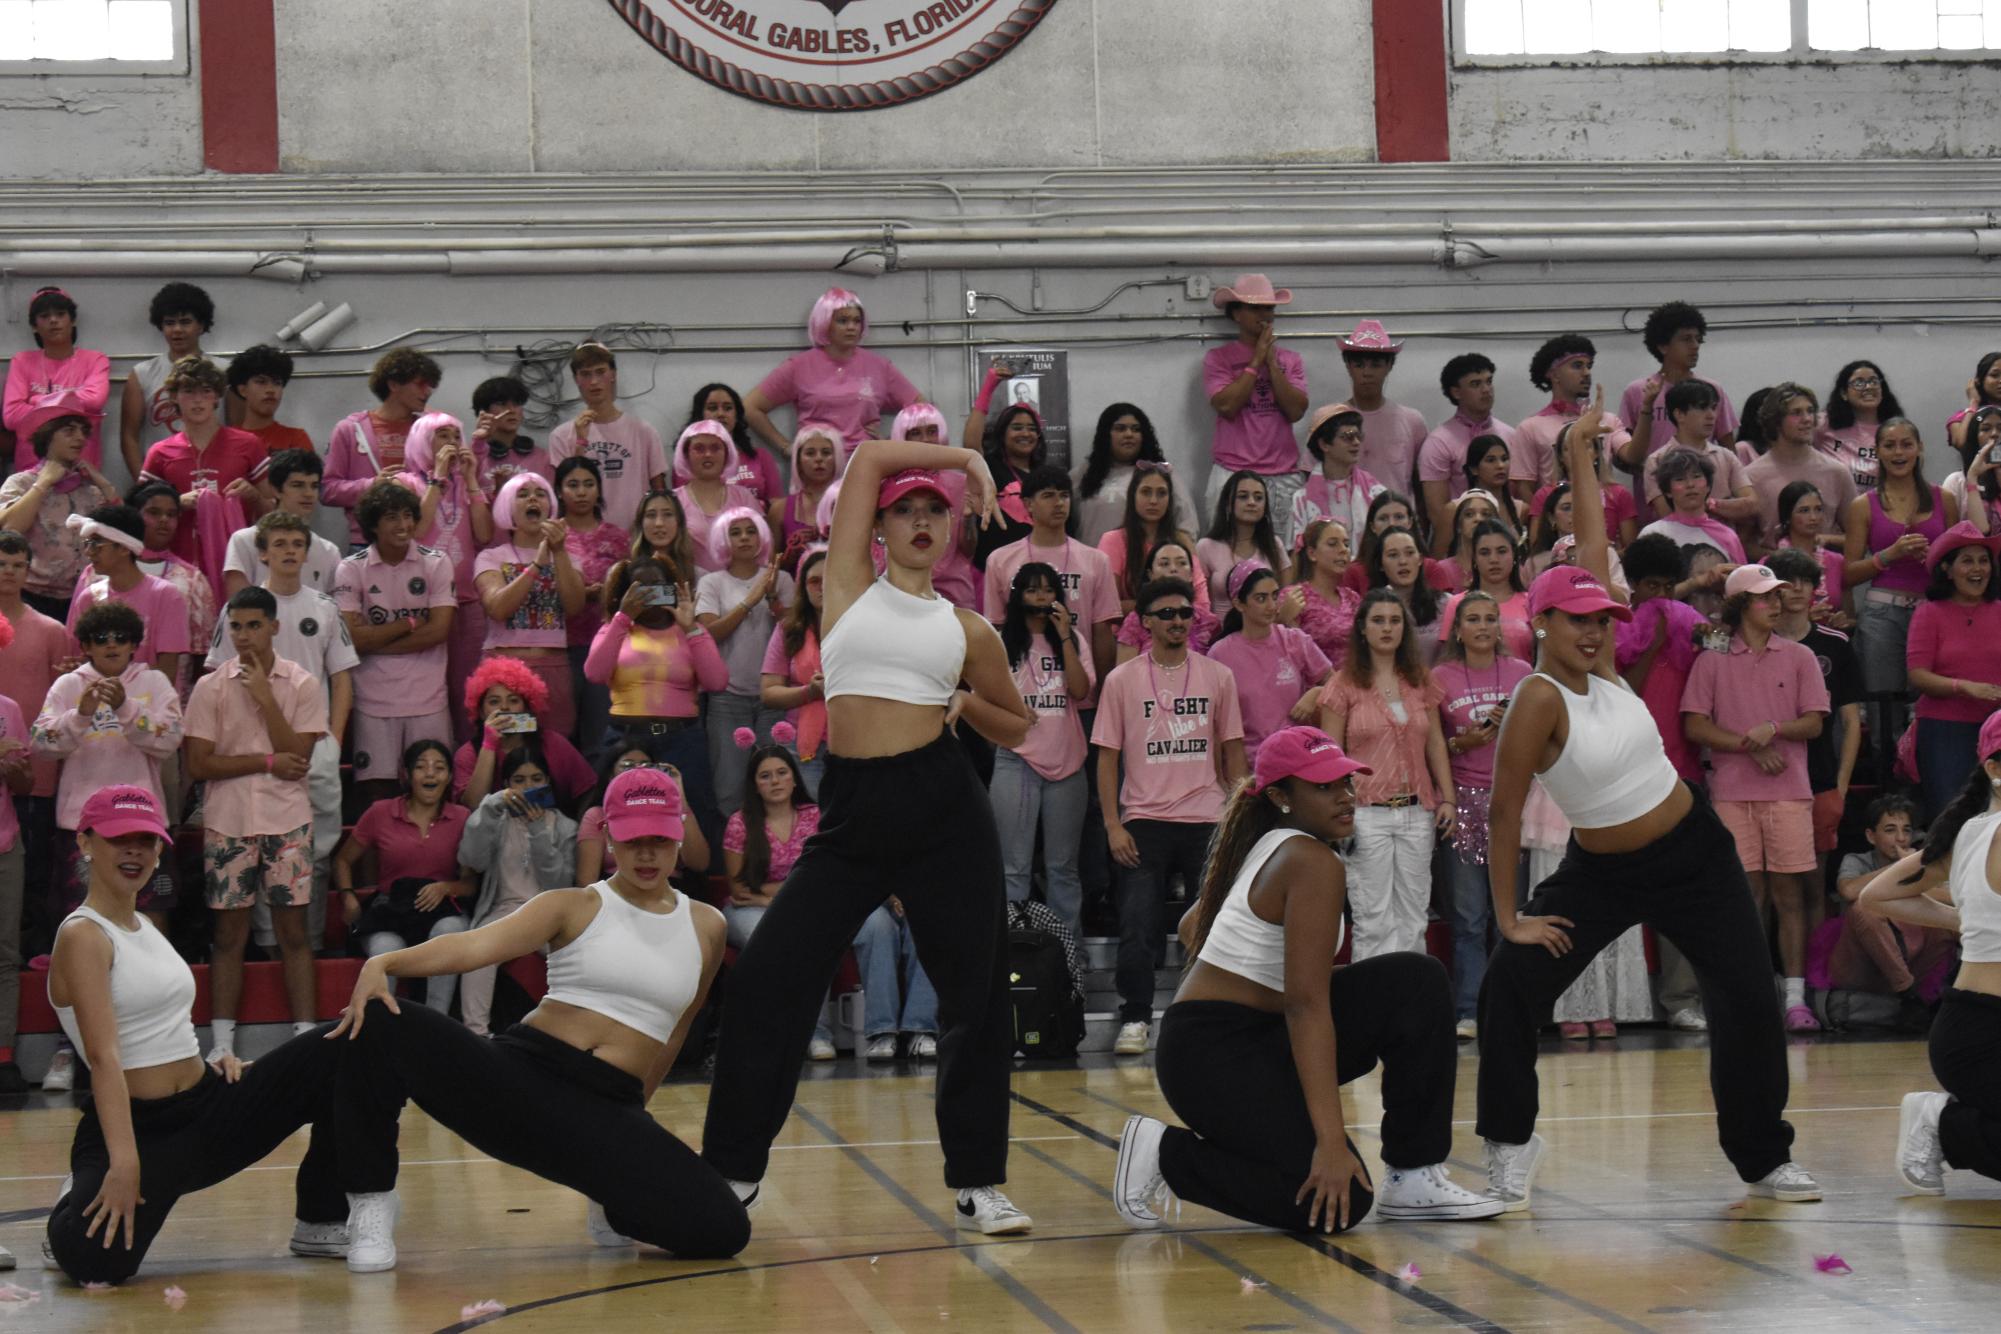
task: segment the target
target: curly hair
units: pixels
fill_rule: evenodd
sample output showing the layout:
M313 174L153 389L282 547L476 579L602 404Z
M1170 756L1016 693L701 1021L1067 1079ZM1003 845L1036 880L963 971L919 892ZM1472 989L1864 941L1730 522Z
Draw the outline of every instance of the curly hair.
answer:
M170 396L191 390L209 389L220 396L227 390L227 381L222 369L202 355L194 354L180 359L174 363L162 386L164 392Z
M442 372L437 362L429 356L411 347L395 347L379 358L369 372L368 385L370 392L380 401L386 401L392 386L420 379L436 385L442 382Z
M230 361L226 371L227 384L232 388L240 388L254 378L267 377L282 385L288 384L294 373L294 361L290 355L272 344L257 344L246 349Z
M179 315L192 316L205 333L213 327L215 316L214 302L205 290L198 286L183 282L170 282L156 292L149 305L149 323L157 329L161 328L168 318Z
M1548 392L1553 388L1549 372L1558 363L1578 355L1596 359L1596 347L1589 338L1577 333L1565 333L1552 338L1543 343L1533 355L1529 365L1529 379L1537 389Z
M1655 308L1649 313L1642 332L1643 346L1657 361L1662 360L1664 347L1682 329L1693 328L1706 339L1707 321L1701 311L1692 305L1682 301L1670 301Z
M378 526L382 518L393 512L406 512L414 519L421 518L421 504L419 498L406 486L392 478L383 478L370 485L360 498L355 508L356 521L367 541L374 543Z
M531 714L541 717L548 705L548 687L541 677L519 659L501 656L488 656L468 679L465 689L464 704L468 718L477 723L480 719L480 704L486 692L496 686L503 687L521 696Z

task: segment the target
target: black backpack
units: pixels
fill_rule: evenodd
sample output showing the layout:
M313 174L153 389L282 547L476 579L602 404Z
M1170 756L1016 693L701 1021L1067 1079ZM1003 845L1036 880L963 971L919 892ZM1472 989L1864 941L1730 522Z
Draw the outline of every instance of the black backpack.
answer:
M1068 1058L1074 1056L1085 1031L1082 957L1067 926L1043 904L1032 902L1009 903L1007 944L1015 1055L1034 1058Z

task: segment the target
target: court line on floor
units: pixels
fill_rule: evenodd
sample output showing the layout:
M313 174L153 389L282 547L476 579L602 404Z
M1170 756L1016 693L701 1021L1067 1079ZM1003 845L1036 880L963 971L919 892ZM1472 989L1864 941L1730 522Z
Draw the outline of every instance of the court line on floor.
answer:
M922 1204L907 1190L862 1151L846 1144L834 1128L804 1107L795 1104L794 1113L806 1124L829 1141L843 1148L845 1156L928 1227L946 1241L957 1237L956 1220L945 1220ZM1082 1334L1018 1279L974 1247L961 1247L961 1254L1046 1327L1064 1334Z
M1305 1245L1386 1289L1479 1334L1508 1334L1506 1327L1418 1286L1404 1282L1365 1259L1321 1238L1295 1233L1278 1232L1274 1235ZM1071 1129L1116 1152L1119 1141L1074 1118L1011 1090L1010 1095L1016 1102ZM1083 1090L1076 1090L1110 1106L1119 1106L1110 1100Z

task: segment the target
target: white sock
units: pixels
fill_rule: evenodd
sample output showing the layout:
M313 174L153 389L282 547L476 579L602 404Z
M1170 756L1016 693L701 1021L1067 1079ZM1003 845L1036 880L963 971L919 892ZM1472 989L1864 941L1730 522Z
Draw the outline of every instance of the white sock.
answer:
M291 1027L295 1037L312 1031L319 1026L314 1021L295 1021Z
M1785 1004L1787 1008L1804 1005L1804 979L1799 977L1788 977L1784 981Z
M216 1018L212 1020L212 1053L234 1053L233 1046L237 1020Z
M759 1183L728 1180L727 1183L741 1203L747 1201L756 1194L759 1188Z

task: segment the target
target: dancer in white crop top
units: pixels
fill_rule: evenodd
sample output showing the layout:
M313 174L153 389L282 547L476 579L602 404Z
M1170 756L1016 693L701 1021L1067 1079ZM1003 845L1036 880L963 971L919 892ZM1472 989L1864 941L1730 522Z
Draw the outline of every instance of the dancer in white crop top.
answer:
M1164 1097L1189 1129L1134 1115L1122 1135L1113 1198L1120 1215L1135 1227L1155 1227L1178 1201L1191 1201L1253 1223L1290 1231L1346 1231L1374 1208L1386 1219L1473 1220L1500 1214L1502 1201L1461 1188L1447 1177L1456 1055L1450 987L1440 963L1424 954L1392 951L1336 970L1347 887L1346 871L1330 844L1353 836L1356 800L1352 774L1371 772L1317 728L1293 725L1262 742L1254 776L1238 785L1218 825L1198 900L1182 920L1181 936L1194 962L1161 1022L1155 1065ZM1382 1150L1386 1170L1379 1199L1344 1124L1339 1087L1378 1067L1383 1066Z
M645 1105L679 1053L721 960L726 929L720 911L677 892L670 882L685 829L685 800L677 777L648 767L619 774L604 797L606 834L617 871L587 888L545 890L512 913L476 929L368 959L333 1038L342 1055L334 1105L341 1162L373 1191L387 1192L397 1179L397 1120L407 1099L484 1152L585 1194L590 1237L601 1247L643 1242L686 1257L731 1257L749 1240L747 1213L722 1177L649 1115ZM549 991L523 1022L489 1040L425 1005L397 1003L391 981L499 965L547 949ZM394 1267L393 1238L371 1266Z
M1554 565L1537 578L1529 592L1538 670L1515 689L1497 745L1489 820L1489 878L1496 924L1503 938L1492 956L1479 999L1479 1132L1485 1140L1490 1190L1515 1210L1526 1209L1544 1141L1535 1135L1537 1031L1551 1020L1555 1002L1594 957L1636 924L1646 923L1679 947L1700 978L1711 1035L1711 1078L1722 1148L1753 1194L1794 1202L1821 1199L1818 1183L1789 1157L1793 1131L1782 1118L1789 1090L1783 1035L1762 926L1734 841L1711 808L1677 777L1644 705L1616 673L1611 622L1631 620L1631 611L1607 590L1609 546L1602 524L1580 525L1574 565ZM1524 800L1535 775L1573 827L1572 844L1558 868L1519 907L1517 881ZM1577 513L1595 513L1601 498L1592 450L1605 428L1601 388L1563 440Z
M317 1030L300 1035L252 1064L225 1054L212 1069L201 1061L191 1010L197 989L190 967L136 907L136 894L151 881L168 835L159 804L147 787L111 786L92 794L80 814L78 839L91 871L85 902L58 930L48 978L49 995L64 1029L93 1073L93 1094L77 1127L69 1160L72 1174L47 1219L48 1248L57 1265L75 1282L116 1284L134 1275L180 1196L216 1185L261 1160L308 1122L315 1130L297 1177L297 1220L290 1248L297 1255L339 1256L344 1253L354 1182L338 1167L326 1118L339 1055Z
M2001 1086L1996 1079L1996 1053L2001 1051L2001 837L2001 713L1989 714L1978 734L1976 753L1980 758L1959 795L1934 819L1923 848L1880 872L1863 890L1861 902L1895 920L1960 934L1962 962L1932 1021L1928 1055L1942 1091L1912 1092L1903 1098L1897 1159L1900 1175L1915 1193L1945 1194L1944 1171L1948 1166L2001 1180Z

